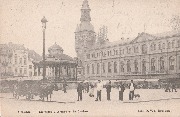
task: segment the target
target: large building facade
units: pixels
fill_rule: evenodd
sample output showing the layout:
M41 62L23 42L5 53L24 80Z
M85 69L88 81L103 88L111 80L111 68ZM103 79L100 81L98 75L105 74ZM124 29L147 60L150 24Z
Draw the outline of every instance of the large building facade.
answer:
M79 66L82 66L82 71L81 71L85 79L124 79L145 78L143 79L154 78L160 79L167 78L180 78L180 31L176 31L168 32L160 34L154 34L140 33L137 37L133 38L120 38L119 41L113 42L109 42L106 35L106 28L102 28L102 30L96 37L92 24L90 24L90 9L87 0L84 0L81 11L81 24L77 26L75 33L76 51L79 62Z
M37 59L35 58L41 59L41 56L34 52L34 54L29 54L32 53L32 50L29 50L24 47L24 45L16 44L14 44L10 42L7 44L1 44L0 47L0 76L1 78L12 77L32 77L34 73L33 74L33 70L34 72L33 67L34 69L32 61L35 60Z

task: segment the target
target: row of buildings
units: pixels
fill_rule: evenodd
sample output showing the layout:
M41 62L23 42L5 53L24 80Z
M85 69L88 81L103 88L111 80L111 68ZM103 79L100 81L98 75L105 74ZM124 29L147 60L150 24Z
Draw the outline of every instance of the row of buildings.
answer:
M47 79L60 81L61 80L76 80L77 78L77 67L76 58L73 58L63 53L64 50L58 45L56 43L52 45L52 46L48 48L48 53L45 57L45 62L42 61L42 57L33 50L26 49L23 45L18 44L14 44L10 42L11 43L5 44L0 44L0 78L7 78L11 80L11 78L15 80L21 78L19 79L30 80L39 80L43 78L43 65L45 65L45 76Z
M98 34L95 33L93 25L90 23L91 19L90 14L91 9L90 8L87 0L84 0L81 10L81 17L80 19L81 23L77 27L75 33L75 48L79 62L79 65L81 69L81 73L85 79L121 79L144 78L155 78L159 79L168 78L180 78L180 31L174 31L158 34L149 34L144 32L140 33L134 38L120 38L119 41L110 42L107 37L107 28L103 26Z
M23 46L25 45L16 44L12 44L14 43L10 42L7 44L0 44L0 76L1 78L12 77L31 77L35 74L34 69L33 61L37 61L41 60L41 56L36 53L35 51L31 50L28 49Z

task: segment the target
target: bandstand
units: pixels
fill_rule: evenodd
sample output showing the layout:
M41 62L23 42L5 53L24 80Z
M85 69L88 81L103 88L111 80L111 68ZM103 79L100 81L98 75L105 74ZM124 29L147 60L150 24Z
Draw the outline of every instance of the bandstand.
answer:
M33 62L34 64L34 75L37 76L42 75L43 65L44 64L45 64L46 68L45 73L45 78L49 80L54 80L52 81L60 82L65 80L66 81L72 81L77 80L77 65L76 60L69 56L65 54L63 54L63 50L60 46L55 43L55 44L50 47L49 48L48 50L49 54L45 56L45 61L43 64L43 61L39 61Z

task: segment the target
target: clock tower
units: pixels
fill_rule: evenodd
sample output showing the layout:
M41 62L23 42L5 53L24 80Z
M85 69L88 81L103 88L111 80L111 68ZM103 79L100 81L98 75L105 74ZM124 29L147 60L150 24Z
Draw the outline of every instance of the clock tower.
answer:
M77 27L75 31L75 48L77 55L78 60L81 66L85 65L84 64L84 58L86 54L86 50L89 49L91 49L94 45L96 40L96 36L95 34L93 25L90 23L91 19L90 14L91 9L90 8L87 0L84 0L81 8L81 17L80 19L81 23L77 25Z

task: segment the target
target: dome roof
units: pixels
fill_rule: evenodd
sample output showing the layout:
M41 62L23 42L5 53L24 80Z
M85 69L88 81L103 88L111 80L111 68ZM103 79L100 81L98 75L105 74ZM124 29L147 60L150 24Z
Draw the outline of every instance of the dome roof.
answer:
M56 41L55 44L49 47L48 50L48 51L51 50L59 50L63 51L62 47L60 47L60 46L56 44Z
M92 24L89 22L81 22L78 28L80 32L81 31L85 31L83 30L92 31L94 32L94 28Z

